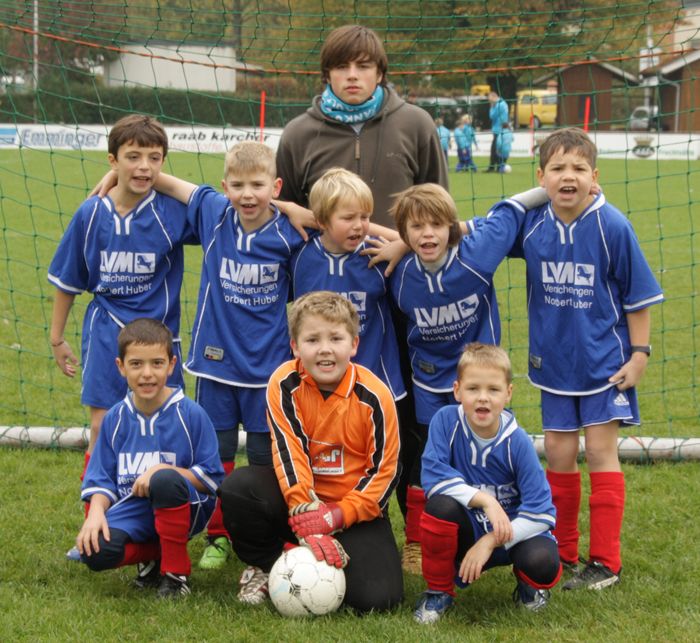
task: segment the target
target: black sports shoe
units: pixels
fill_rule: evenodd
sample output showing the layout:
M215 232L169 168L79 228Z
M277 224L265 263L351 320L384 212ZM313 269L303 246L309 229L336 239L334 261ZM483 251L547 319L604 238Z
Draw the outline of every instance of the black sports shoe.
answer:
M153 560L137 564L137 575L132 582L133 586L139 589L152 588L158 587L160 583L160 560Z
M562 589L567 590L587 589L598 590L620 583L620 573L616 574L606 566L597 561L589 561L584 568L563 584Z
M512 598L516 606L520 606L530 611L536 612L547 606L551 596L549 590L543 589L537 589L519 580L513 592Z
M192 592L188 583L188 577L183 575L178 575L166 572L161 578L157 593L158 598L167 599L171 598L175 599L187 596Z

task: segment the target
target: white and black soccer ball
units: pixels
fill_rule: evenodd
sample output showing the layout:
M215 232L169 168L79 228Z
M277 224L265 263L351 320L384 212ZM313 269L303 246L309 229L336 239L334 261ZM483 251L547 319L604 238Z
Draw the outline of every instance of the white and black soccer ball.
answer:
M338 609L345 595L346 583L344 571L317 560L314 555L307 547L299 546L284 552L270 570L268 585L270 599L280 614L289 617L307 616L328 614Z
M512 172L512 168L510 164L504 164L503 168L503 172L506 173L510 173Z

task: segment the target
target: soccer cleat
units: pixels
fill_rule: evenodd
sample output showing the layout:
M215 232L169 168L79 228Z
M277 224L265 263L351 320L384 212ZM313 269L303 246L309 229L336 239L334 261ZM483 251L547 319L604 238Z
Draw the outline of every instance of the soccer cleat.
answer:
M65 557L68 561L77 562L82 562L81 555L77 547L74 546L66 552Z
M550 599L551 593L545 589L537 589L519 580L511 596L516 606L520 606L530 611L536 612L546 607Z
M239 601L251 605L258 605L264 602L268 594L268 582L269 574L257 567L249 566L244 571L239 581L240 589L237 596Z
M580 569L580 563L586 562L580 558L574 561L567 561L561 560L563 572L569 575L574 575L578 573Z
M414 620L421 624L431 624L437 621L452 607L454 600L452 596L445 592L432 590L426 590L420 596L414 612Z
M160 568L160 561L156 560L153 560L137 564L137 575L132 582L133 586L138 589L153 588L158 587L161 581Z
M620 583L620 576L601 563L596 561L589 561L584 568L579 571L570 579L563 584L562 589L567 590L587 589L598 590Z
M178 599L189 595L191 591L188 581L188 577L183 575L178 575L167 572L160 577L157 593L158 598L165 599Z
M422 557L421 544L417 542L412 542L408 543L405 543L402 553L402 558L401 562L402 568L405 572L418 575L422 575Z
M229 540L226 536L213 537L208 537L208 543L198 564L198 568L206 570L219 569L223 567L233 551Z

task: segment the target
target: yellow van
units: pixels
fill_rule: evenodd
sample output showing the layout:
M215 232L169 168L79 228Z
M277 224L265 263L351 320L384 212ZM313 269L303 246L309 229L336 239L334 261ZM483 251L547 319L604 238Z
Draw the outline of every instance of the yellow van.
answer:
M556 125L558 97L556 91L545 89L528 89L519 91L516 93L517 98L515 114L511 114L517 126L522 127L530 127L531 118L535 130L544 125Z

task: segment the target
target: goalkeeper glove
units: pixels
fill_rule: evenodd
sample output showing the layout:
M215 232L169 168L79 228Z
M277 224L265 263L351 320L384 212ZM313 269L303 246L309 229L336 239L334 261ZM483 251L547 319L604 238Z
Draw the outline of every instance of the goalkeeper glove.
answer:
M343 528L343 517L341 507L336 503L325 503L320 501L312 488L309 493L312 501L308 503L302 503L294 507L290 511L289 525L299 539L312 535L322 535L335 533Z
M340 569L346 567L349 561L349 557L339 541L329 535L311 535L299 540L303 545L310 549L318 561L324 561L329 565Z

